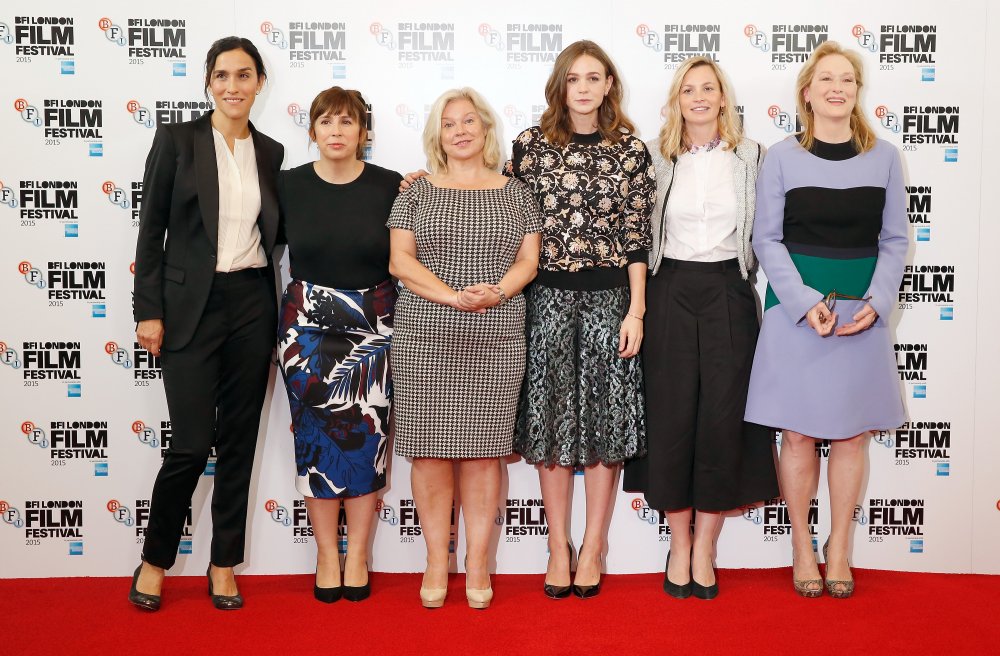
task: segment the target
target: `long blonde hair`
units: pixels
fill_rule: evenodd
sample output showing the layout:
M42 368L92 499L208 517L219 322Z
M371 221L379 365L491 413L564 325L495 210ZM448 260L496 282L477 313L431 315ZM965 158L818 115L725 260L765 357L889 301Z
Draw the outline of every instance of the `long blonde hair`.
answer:
M432 173L447 172L447 157L441 144L441 123L444 110L451 101L464 99L469 101L474 107L482 122L486 132L483 153L484 163L487 168L497 169L501 154L497 132L497 122L496 115L482 96L470 87L447 90L434 102L423 131L423 145L429 167Z
M860 96L863 85L863 61L856 52L843 48L837 41L826 41L816 48L807 62L799 72L796 85L797 107L802 129L798 136L801 145L808 150L813 147L815 140L814 132L815 120L810 103L805 102L804 92L810 85L819 61L829 55L840 55L846 58L853 67L858 91L850 118L850 127L852 134L852 141L856 151L860 154L868 151L875 147L877 138L865 116L860 104Z
M687 150L687 146L684 142L684 121L680 106L679 98L683 81L688 72L696 67L705 66L711 68L718 81L725 105L720 108L718 119L718 131L721 141L725 143L727 149L734 150L743 137L743 127L736 111L735 97L731 84L719 65L713 59L703 56L689 58L678 68L673 77L665 106L666 120L662 126L659 135L659 149L664 158L669 160L678 156Z
M598 109L598 130L603 138L614 143L620 141L624 133L633 133L635 129L634 125L625 114L622 107L623 87L618 72L610 58L600 46L593 41L581 40L571 44L561 51L555 62L545 87L545 97L548 105L540 120L540 127L546 139L551 143L559 147L565 147L569 142L573 133L569 113L566 102L567 75L574 62L581 56L588 55L598 60L604 68L606 76L612 77L611 87Z

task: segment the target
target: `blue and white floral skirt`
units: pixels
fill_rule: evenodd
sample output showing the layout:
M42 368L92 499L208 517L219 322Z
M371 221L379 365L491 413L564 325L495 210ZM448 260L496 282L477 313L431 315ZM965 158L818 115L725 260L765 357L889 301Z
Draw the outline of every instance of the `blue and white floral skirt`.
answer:
M398 291L389 280L371 288L355 290L329 288L293 279L283 294L278 335L277 356L289 399L295 443L296 489L305 496L320 498L350 498L377 491L386 485L387 444L392 386L389 359L393 328L393 313Z

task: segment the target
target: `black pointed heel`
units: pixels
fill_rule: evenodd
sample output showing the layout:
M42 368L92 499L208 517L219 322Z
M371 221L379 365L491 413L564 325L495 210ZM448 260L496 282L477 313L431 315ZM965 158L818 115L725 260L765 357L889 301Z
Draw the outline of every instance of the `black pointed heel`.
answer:
M161 605L161 596L139 592L136 587L142 566L141 562L133 574L130 590L128 596L128 600L134 605L144 610L151 611L158 611Z
M342 586L343 592L343 597L347 600L353 602L359 602L365 600L370 596L371 590L370 584L371 580L370 571L368 569L366 564L367 579L365 584L361 586Z
M599 577L598 583L591 585L579 585L574 582L572 586L572 593L580 599L586 599L595 597L600 593L603 581ZM598 557L603 569L603 554Z
M572 585L558 586L543 582L543 591L548 598L557 600L566 598L571 594ZM570 569L572 572L573 554L572 545L567 541L567 548L569 553Z
M212 602L216 609L221 610L233 610L242 609L244 602L242 597L239 593L230 596L226 595L215 595L213 591L213 585L211 577L211 564L209 564L206 574L208 581L208 593L211 598Z
M692 595L692 579L688 583L679 585L670 581L668 572L669 570L670 550L668 552L664 573L663 589L666 594L678 599L685 599Z
M694 578L692 569L691 576L691 593L694 597L705 600L710 600L715 598L718 594L719 590L717 573L713 565L713 574L716 578L716 582L709 586L705 586L698 583Z

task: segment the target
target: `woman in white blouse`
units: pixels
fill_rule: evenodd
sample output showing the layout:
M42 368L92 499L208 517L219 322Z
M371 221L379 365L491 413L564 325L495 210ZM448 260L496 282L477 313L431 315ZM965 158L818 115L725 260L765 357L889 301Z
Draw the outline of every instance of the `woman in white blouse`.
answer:
M750 243L754 212L755 182L765 149L743 135L731 87L718 65L705 56L687 60L675 73L665 109L666 120L657 139L648 144L657 176L657 201L653 214L643 361L647 402L648 456L625 465L625 490L644 492L648 505L666 514L672 535L663 588L670 596L711 599L719 593L714 566L714 548L724 511L778 495L773 455L773 431L743 421L749 379L758 329L756 303L749 277L756 264Z

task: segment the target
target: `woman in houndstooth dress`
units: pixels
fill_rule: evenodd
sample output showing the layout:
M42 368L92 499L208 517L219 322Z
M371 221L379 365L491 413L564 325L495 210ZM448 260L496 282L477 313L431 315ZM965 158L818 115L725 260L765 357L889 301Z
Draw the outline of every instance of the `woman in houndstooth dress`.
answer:
M537 272L542 216L531 192L519 181L505 178L495 171L500 158L494 116L485 103L471 88L446 92L436 101L424 132L424 146L433 172L397 197L388 221L391 243L390 270L404 285L396 309L391 366L393 370L396 454L412 458L411 484L427 547L427 567L421 589L422 603L428 607L441 606L446 595L451 521L456 469L466 530L466 588L470 607L486 608L492 597L488 571L488 545L500 496L500 457L511 454L518 395L525 368L524 298L519 294Z

